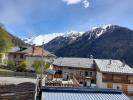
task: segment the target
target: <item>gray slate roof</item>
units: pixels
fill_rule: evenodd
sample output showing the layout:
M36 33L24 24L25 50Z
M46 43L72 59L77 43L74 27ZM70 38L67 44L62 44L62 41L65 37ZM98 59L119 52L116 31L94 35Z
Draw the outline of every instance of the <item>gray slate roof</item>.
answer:
M43 90L42 95L42 100L130 100L126 95L119 91L111 89L105 89L89 88L72 88L56 87L50 87L53 89L48 89L48 88Z
M95 63L96 63L100 71L103 72L117 73L121 74L125 73L123 74L133 74L133 68L132 68L126 64L124 65L126 66L123 66L123 62L122 62L119 60L111 60L111 64L110 65L110 60L104 59L95 59Z
M83 68L94 68L93 64L93 60L88 58L72 58L66 57L64 58L60 57L60 58L54 60L53 65L64 67L70 67Z

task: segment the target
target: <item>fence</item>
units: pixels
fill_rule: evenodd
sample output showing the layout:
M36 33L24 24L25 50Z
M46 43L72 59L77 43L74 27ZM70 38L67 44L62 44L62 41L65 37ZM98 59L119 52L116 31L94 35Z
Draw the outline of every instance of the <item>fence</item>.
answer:
M36 73L22 72L6 72L0 71L0 76L7 77L24 77L29 78L27 77L32 78L36 78L37 74Z

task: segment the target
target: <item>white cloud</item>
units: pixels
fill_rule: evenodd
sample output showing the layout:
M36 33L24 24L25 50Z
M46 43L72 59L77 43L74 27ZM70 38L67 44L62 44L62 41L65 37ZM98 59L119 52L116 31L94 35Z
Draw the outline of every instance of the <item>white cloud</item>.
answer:
M88 8L90 3L89 2L88 0L61 0L64 2L68 5L70 5L82 3L85 8Z
M80 3L82 1L80 0L61 0L64 2L69 5L74 4Z
M83 3L85 8L88 8L90 3L89 2L88 0L83 0L83 2L81 3Z

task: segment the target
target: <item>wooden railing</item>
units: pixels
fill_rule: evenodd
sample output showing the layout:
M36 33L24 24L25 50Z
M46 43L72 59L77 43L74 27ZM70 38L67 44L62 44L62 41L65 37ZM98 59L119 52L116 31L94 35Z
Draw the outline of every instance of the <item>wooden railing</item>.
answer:
M64 84L60 81L56 81L50 80L52 81L47 81L48 80L46 76L46 82L45 85L48 86L57 86L70 87L79 87L80 85L78 81L75 77L76 76L72 75L69 80L73 80L72 81L72 84L70 81L70 84L68 80L68 83L66 84ZM57 77L58 78L62 78L62 75L57 75L59 76L55 75L54 74L54 78Z
M65 84L53 83L46 83L46 86L55 86L68 87L79 87L75 84Z
M128 80L121 79L117 80L119 79L115 80L117 79L104 78L103 79L102 78L103 82L108 82L119 83L132 84L133 84L133 81L126 79Z
M72 81L73 79L73 84L77 85L75 86L80 86L79 82L78 81L73 74L73 78Z
M96 76L84 76L76 75L75 78L78 79L96 79Z
M133 81L129 80L128 81L129 84L133 84Z

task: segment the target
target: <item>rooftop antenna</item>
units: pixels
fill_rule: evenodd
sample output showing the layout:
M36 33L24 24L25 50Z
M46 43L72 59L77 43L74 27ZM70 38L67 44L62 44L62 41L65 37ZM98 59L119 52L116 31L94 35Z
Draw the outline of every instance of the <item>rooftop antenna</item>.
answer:
M93 55L90 55L90 59L93 59Z

